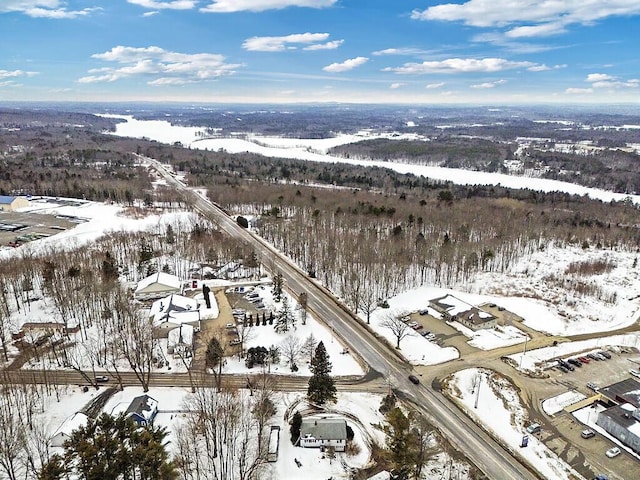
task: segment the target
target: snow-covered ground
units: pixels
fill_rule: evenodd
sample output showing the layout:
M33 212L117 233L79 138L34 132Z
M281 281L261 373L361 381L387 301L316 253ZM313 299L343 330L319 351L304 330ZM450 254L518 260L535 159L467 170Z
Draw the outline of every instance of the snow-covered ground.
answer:
M578 473L558 457L533 435L528 435L528 447L520 447L529 422L516 390L509 381L489 370L473 368L456 372L448 386L449 392L456 400L467 414L477 422L481 424L502 442L511 451L516 455L521 457L527 462L542 476L547 479L554 480L582 478Z
M121 118L127 121L118 124L114 135L137 138L146 138L168 144L179 142L186 147L216 151L221 149L231 153L251 152L269 157L298 159L319 162L341 163L386 168L402 173L411 173L419 176L466 185L500 185L510 188L524 188L547 192L558 191L579 195L586 195L591 198L607 201L630 198L636 203L640 203L640 195L625 195L554 180L513 176L495 173L378 161L364 161L335 157L322 153L332 146L358 141L367 138L377 138L382 135L372 135L365 137L354 135L338 135L335 139L323 140L301 139L292 140L280 138L252 136L247 139L237 138L218 138L203 140L197 134L205 128L175 126L164 120L137 120L127 115L104 115L114 118Z
M568 391L556 396L543 400L542 405L543 410L550 416L557 414L567 407L580 401L586 398L585 395L577 391Z

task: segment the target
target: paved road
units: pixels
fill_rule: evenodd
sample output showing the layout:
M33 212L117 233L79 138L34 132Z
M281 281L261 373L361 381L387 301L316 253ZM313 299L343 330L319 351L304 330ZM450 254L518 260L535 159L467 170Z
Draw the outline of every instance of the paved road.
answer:
M221 209L177 180L158 161L144 157L164 178L168 184L180 191L191 203L194 209L217 224L219 228L235 239L246 242L252 246L263 265L282 274L288 290L295 295L307 291L309 308L314 316L325 323L352 348L352 352L357 352L371 369L381 373L394 388L405 394L441 431L454 446L466 454L469 459L491 479L510 480L522 480L540 478L507 452L496 442L490 438L474 423L461 413L439 393L435 392L427 385L414 385L408 381L407 376L412 371L411 366L395 355L394 349L380 339L339 302L325 288L308 278L306 274L260 238L240 226Z

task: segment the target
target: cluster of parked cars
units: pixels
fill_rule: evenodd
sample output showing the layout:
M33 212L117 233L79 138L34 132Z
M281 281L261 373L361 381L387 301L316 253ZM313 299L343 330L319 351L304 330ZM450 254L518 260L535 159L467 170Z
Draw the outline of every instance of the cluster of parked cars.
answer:
M264 309L265 307L264 303L260 297L259 293L258 293L254 291L251 291L245 295L245 299L254 304L257 309Z
M557 368L564 373L567 373L583 366L584 365L588 364L592 361L600 361L607 360L611 358L611 354L605 351L601 351L597 352L592 352L582 356L569 358L565 360L563 359L559 359L557 364Z
M431 332L427 330L424 330L424 326L418 322L416 321L408 321L407 324L409 326L415 330L418 331L423 330L419 333L430 341L435 340L436 336ZM420 311L420 315L423 315L422 311ZM426 314L426 310L424 311L425 313L423 314Z

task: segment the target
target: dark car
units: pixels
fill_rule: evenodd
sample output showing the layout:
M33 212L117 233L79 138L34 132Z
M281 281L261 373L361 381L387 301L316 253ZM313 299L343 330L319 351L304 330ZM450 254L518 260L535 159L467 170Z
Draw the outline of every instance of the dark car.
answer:
M558 365L558 367L557 367L561 372L565 373L569 373L569 370L565 367L562 365Z
M569 358L571 359L568 359L568 362L573 365L577 367L582 367L582 362L581 362L577 359L573 358Z
M563 367L568 370L570 371L574 371L575 369L571 364L563 360L559 360L559 366Z
M611 354L605 351L600 351L599 354L607 359L611 359Z
M592 352L592 353L587 354L586 356L591 359L597 361L602 361L603 359L595 353Z
M420 381L419 378L414 375L409 375L409 377L408 377L411 382L417 385L421 382Z

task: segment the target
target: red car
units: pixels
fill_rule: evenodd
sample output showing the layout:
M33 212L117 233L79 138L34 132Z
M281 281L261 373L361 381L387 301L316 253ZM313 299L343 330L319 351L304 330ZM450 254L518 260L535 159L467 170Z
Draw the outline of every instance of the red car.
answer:
M584 356L578 357L578 359L584 364L588 364L590 361L590 359Z

